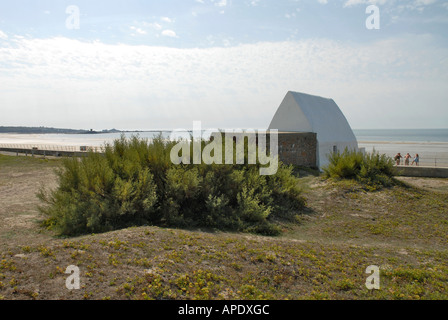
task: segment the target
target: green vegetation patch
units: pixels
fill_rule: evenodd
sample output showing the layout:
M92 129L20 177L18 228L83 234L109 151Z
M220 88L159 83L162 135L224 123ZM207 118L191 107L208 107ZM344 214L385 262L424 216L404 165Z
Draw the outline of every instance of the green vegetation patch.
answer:
M343 152L331 153L329 157L329 165L323 168L326 178L345 179L352 179L361 182L371 190L375 190L384 187L388 187L396 184L398 182L392 177L397 174L394 166L393 159L384 154L380 154L374 150L372 153L363 153L359 151L350 151L347 149Z
M150 142L134 137L127 139L123 136L110 144L105 145L105 154L91 153L82 159L72 158L63 160L63 166L57 173L59 185L57 189L52 191L41 189L38 195L44 204L40 209L48 218L45 222L46 226L62 235L71 236L83 234L104 232L132 226L151 225L170 227L196 227L257 233L267 235L277 235L281 231L274 221L279 220L292 219L300 211L304 204L298 177L293 174L293 168L280 164L276 174L269 176L259 175L260 164L223 165L207 164L192 165L186 164L175 165L171 162L170 153L176 142L166 142L160 137ZM245 158L249 157L246 148Z

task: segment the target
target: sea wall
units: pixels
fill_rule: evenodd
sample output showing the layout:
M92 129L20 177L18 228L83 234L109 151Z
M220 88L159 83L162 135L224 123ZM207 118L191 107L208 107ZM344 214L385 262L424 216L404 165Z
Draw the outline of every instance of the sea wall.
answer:
M31 156L37 155L42 156L65 157L79 157L86 156L88 152L84 152L78 151L80 152L72 151L59 151L47 150L33 149L11 148L0 148L0 152L5 152L17 154L25 154L26 156L30 155Z
M415 166L397 166L398 172L400 176L411 177L421 177L442 178L448 178L448 168L438 167Z

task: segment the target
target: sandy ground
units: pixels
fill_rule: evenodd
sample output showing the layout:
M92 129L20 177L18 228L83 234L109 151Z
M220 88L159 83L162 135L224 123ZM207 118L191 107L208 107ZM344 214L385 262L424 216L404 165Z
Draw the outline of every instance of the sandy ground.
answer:
M44 241L49 239L49 235L44 232L38 225L44 218L38 209L40 202L36 194L43 182L48 187L56 187L56 176L53 168L46 166L39 166L38 162L36 164L16 170L12 167L0 167L0 218L1 222L0 229L0 245L14 243L18 245L24 245Z
M419 188L423 188L423 189L441 192L448 192L448 179L444 178L430 178L410 177L398 177L399 180Z
M147 294L151 299L161 298L157 290L177 299L196 298L194 294L186 294L175 286L180 280L191 279L190 283L198 293L207 292L197 287L198 271L205 270L218 280L209 281L211 298L260 299L254 294L243 295L248 286L258 294L271 293L272 297L285 299L290 292L292 297L357 299L362 298L389 299L424 297L434 299L446 297L448 273L446 245L447 241L446 198L448 191L448 179L411 178L399 177L406 183L428 190L440 191L442 195L403 188L395 188L374 192L360 191L351 185L333 184L312 176L304 177L311 187L307 192L307 204L309 211L298 226L285 226L286 237L276 238L232 234L197 232L151 227L132 228L104 234L65 239L54 238L51 233L40 228L39 224L44 218L37 208L40 203L35 194L43 182L46 187L56 187L55 161L28 157L11 157L2 161L0 157L0 294L6 299L141 299ZM364 287L365 266L373 264L397 269L384 282L385 290L369 294ZM65 267L73 264L81 268L81 290L69 291L65 286Z

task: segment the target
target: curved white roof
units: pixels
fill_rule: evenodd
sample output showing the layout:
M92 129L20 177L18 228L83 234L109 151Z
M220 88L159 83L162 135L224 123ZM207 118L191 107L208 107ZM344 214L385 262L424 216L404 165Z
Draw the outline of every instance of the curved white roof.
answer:
M319 146L318 165L321 166L327 163L327 156L336 147L338 151L343 151L345 147L357 149L357 143L356 138L347 120L342 112L335 102L331 99L311 95L303 93L289 91L280 105L273 118L268 129L278 129L279 131L302 132L312 132L317 133L317 138Z

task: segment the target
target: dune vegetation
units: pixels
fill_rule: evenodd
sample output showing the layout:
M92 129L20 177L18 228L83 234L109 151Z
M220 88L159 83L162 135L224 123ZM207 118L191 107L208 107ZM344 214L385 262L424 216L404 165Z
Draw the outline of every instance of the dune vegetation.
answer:
M220 230L249 232L267 235L278 235L280 231L275 220L292 220L304 205L298 178L293 173L293 168L280 164L275 175L259 175L260 164L234 164L230 165L204 164L173 164L170 157L170 152L176 142L168 142L159 137L151 141L134 137L127 139L123 137L106 146L103 154L91 152L81 159L69 158L63 160L61 169L57 172L59 188L48 192L43 187L38 195L45 204L40 208L48 218L45 223L48 228L56 230L60 235L77 235L110 231L133 226L152 225L167 227L200 227ZM248 154L247 147L244 154L247 160Z
M129 181L150 191L158 187L157 178L171 179L168 190L175 187L181 196L172 200L183 204L205 198L206 193L213 194L222 185L203 184L207 177L218 174L214 168L197 168L179 167L171 173L157 177L150 171L141 170L140 161L130 161L119 170L114 171L114 148L109 160L95 156L90 160L77 161L0 155L0 299L86 299L90 300L141 299L433 299L448 299L448 180L394 177L399 183L379 188L369 188L359 179L335 179L297 168L278 170L289 178L278 178L289 191L286 181L297 183L299 200L291 215L273 206L266 220L238 218L241 228L217 227L213 219L226 218L202 205L201 220L189 227L192 212L178 210L174 216L147 211L166 220L147 221L142 212L134 211L146 225L131 226L127 217L120 218L120 212L130 212L147 201L157 208L158 196L147 199L141 195L129 205L125 196L115 202L98 202L117 209L117 230L103 220L98 232L87 232L88 216L79 219L83 235L61 235L61 229L47 227L55 224L56 212L45 213L36 209L44 204L36 196L42 183L49 197L71 206L69 189L60 189L74 177L63 172L72 166L79 166L71 172L78 174L80 192L74 192L72 196L83 201L90 215L95 208L95 199L103 194L90 186L107 186L106 181L111 183L109 192L103 196L120 195ZM80 290L67 290L65 269L76 265L80 271ZM367 267L374 265L380 269L380 289L370 290L366 287ZM247 167L234 168L240 178L245 176L256 180L245 180L245 186L259 186L260 178L251 175ZM266 180L263 185L272 197L291 199L289 193L272 195L274 191ZM88 175L94 165L102 166L105 175ZM275 226L275 235L260 235L265 227ZM275 203L259 197L254 208ZM62 213L82 212L76 205ZM235 181L223 173L222 184ZM242 210L235 195L233 210ZM139 158L125 153L121 159ZM194 189L201 184L213 190ZM250 230L250 224L264 228ZM185 189L180 181L189 181ZM167 191L165 200L174 195ZM213 218L211 222L206 220L207 214Z

